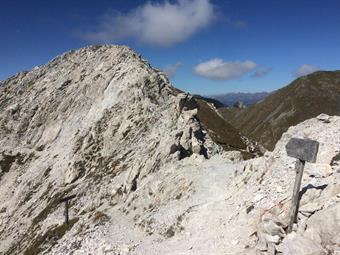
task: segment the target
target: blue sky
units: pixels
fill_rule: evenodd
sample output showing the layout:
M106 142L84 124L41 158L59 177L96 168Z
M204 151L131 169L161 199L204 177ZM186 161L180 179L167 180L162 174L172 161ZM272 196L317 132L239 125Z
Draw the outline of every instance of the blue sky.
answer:
M69 50L95 43L103 43L126 44L140 53L155 67L166 70L171 76L171 80L175 86L186 91L205 95L239 91L247 92L270 91L286 85L297 77L318 70L340 70L340 1L336 0L313 1L273 0L235 0L226 1L209 0L135 1L114 0L80 1L0 0L0 81L22 70L28 70L37 65L43 64L57 55Z

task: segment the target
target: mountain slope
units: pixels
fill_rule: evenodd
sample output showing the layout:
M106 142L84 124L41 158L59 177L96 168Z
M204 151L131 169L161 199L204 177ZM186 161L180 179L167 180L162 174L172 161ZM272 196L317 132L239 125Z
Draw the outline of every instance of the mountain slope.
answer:
M320 71L300 78L296 80L289 85L271 94L261 101L250 107L239 111L235 114L229 114L225 115L228 121L244 133L262 144L268 149L272 150L275 144L281 136L289 127L297 124L305 120L316 116L322 113L333 115L340 115L340 71Z
M255 142L249 139L245 136L240 134L240 132L229 123L225 119L213 105L202 99L196 98L198 104L198 108L197 119L201 122L203 126L208 132L210 136L216 143L220 145L226 150L237 150L241 152L244 159L248 159L254 157L254 155L262 155L265 150Z
M85 234L84 225L92 229L96 227L97 221L106 219L102 212L103 208L114 208L123 214L125 210L145 210L146 205L133 209L134 192L139 189L147 176L158 171L163 166L188 158L202 160L222 152L222 146L214 142L209 134L210 130L204 129L204 119L197 118L199 110L195 99L173 87L163 73L155 69L128 47L104 45L106 46L92 46L63 54L44 65L27 72L22 72L0 83L0 254L36 254L49 251L65 234L77 232ZM230 142L224 139L224 147L248 152L253 150L234 129L230 136ZM60 198L76 193L76 199L71 201L72 213L72 224L63 226L63 206L59 204ZM146 220L142 212L130 221ZM171 190L173 196L181 198L181 190ZM238 143L232 143L236 139Z

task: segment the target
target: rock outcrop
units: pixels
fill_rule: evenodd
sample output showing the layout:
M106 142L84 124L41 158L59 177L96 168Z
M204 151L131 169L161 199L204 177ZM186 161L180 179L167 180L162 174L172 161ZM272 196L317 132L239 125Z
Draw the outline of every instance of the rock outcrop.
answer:
M248 216L253 219L254 232L257 237L256 244L256 249L266 254L274 254L282 252L284 254L335 254L340 251L339 242L340 229L339 225L340 213L340 177L338 169L338 160L340 148L340 117L322 114L317 117L306 121L296 126L289 128L277 144L273 152L266 152L264 157L248 161L244 169L234 181L237 186L234 190L234 196L246 204L251 204L252 209ZM285 146L291 137L315 139L320 142L320 146L316 164L306 163L300 194L300 204L297 223L294 227L294 231L287 235L285 231L287 227L292 193L295 176L294 166L296 160L286 155Z

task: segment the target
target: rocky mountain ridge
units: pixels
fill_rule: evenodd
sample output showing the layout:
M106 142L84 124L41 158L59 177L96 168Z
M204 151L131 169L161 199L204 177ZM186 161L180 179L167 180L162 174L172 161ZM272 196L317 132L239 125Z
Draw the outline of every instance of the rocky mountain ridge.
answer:
M197 102L193 97L174 88L163 73L153 68L129 47L105 45L103 46L92 46L66 53L29 72L23 72L2 82L0 88L0 168L0 222L0 252L6 254L28 254L49 253L55 244L63 240L64 234L77 228L80 232L81 221L87 218L92 222L105 219L100 208L118 205L122 212L134 210L150 210L142 206L135 206L133 202L135 192L149 175L159 171L164 165L173 163L186 158L208 158L222 153L223 149L240 151L227 153L232 158L241 158L240 153L257 153L257 145L230 127L230 137L226 131L220 136L219 130L210 125L200 113L200 108L208 108L217 116L213 108L203 101ZM60 199L71 194L76 194L77 200L70 203L75 215L71 225L59 225L62 220L62 209L59 203ZM182 197L181 191L164 185L164 189L170 189L174 196ZM146 219L141 213L133 219L143 225ZM221 140L221 144L214 142L215 137ZM190 190L190 182L186 189ZM85 225L92 226L88 221Z
M225 121L211 103L182 92L173 87L163 73L153 68L137 54L127 47L106 45L88 47L61 55L47 64L28 72L21 73L3 82L0 89L0 254L155 254L283 254L287 255L332 254L339 252L340 228L338 223L340 218L340 117L322 114L290 128L284 133L272 152L266 151L262 157L244 160L245 154L257 155L259 146ZM294 179L294 159L286 156L285 145L291 137L308 138L319 141L320 148L316 164L307 164L303 178L298 221L292 234L285 233ZM70 222L64 225L64 206L59 200L70 195L76 195L69 203Z

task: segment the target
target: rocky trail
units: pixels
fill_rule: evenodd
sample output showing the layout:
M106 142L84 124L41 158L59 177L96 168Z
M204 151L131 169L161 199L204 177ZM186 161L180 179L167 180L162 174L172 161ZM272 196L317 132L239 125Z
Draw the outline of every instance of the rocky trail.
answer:
M189 162L192 160L185 160L178 165L165 167L158 173L149 177L145 182L136 192L135 198L138 202L151 208L145 212L141 221L134 221L130 219L140 217L138 213L139 209L118 210L104 205L97 209L110 219L98 228L91 230L93 234L88 236L89 241L82 240L85 245L74 254L86 254L94 252L113 252L125 254L193 254L210 252L212 254L227 254L223 251L230 249L229 240L237 240L227 223L228 218L232 217L233 205L227 204L225 195L235 170L235 165L222 159L217 159L213 161L208 161L201 159L201 162ZM158 180L158 186L173 186L173 188L150 195L150 187L158 188L154 180ZM146 237L139 227L145 230L150 235ZM54 249L57 255L60 249L57 245ZM68 235L72 238L72 231ZM163 201L160 205L157 201ZM206 228L207 224L211 227Z

